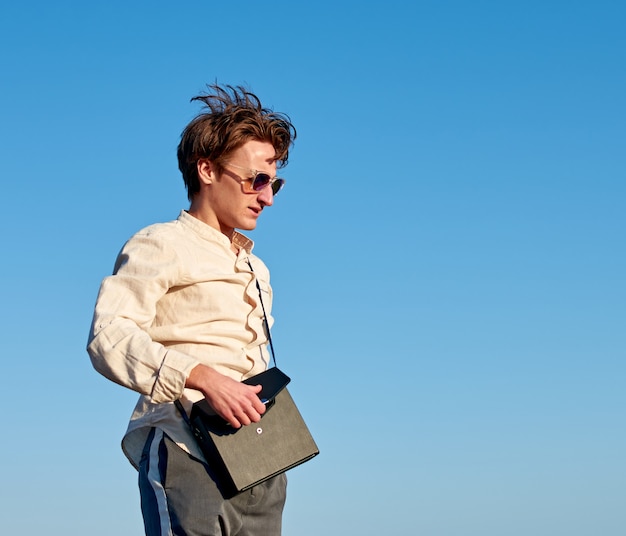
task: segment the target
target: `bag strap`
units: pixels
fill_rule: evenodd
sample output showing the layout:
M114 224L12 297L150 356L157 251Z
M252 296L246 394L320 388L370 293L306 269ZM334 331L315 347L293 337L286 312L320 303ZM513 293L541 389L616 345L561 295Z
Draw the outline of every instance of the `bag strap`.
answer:
M263 314L263 319L264 325L268 340L270 348L271 356L273 360L275 367L276 365L276 359L269 325L267 316L262 297L262 292L260 284L258 279L255 275L255 281L257 289L259 294L259 298ZM247 263L254 275L254 270L250 261L249 256L247 259Z

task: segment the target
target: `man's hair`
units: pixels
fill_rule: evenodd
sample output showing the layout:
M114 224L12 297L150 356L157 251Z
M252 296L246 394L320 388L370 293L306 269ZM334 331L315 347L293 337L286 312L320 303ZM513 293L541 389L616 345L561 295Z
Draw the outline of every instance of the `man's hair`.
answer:
M190 202L200 188L197 163L200 159L209 159L219 172L223 171L222 165L233 152L250 140L268 142L274 147L277 169L287 165L289 149L296 137L296 131L288 116L263 107L258 97L241 86L207 85L208 92L192 98L190 102L199 101L204 104L204 111L195 117L183 130L177 152L179 168L182 174Z

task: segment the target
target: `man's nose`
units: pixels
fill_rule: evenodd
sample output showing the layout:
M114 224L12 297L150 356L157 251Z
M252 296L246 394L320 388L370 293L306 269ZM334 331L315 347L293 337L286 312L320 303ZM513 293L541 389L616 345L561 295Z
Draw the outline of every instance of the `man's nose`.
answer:
M272 189L272 185L269 184L259 192L258 199L264 206L269 206L273 205L274 197L273 191Z

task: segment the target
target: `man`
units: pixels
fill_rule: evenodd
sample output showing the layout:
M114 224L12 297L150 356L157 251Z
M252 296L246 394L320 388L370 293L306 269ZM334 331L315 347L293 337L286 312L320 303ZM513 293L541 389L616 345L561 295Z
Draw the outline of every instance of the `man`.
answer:
M271 206L284 181L276 176L276 169L285 166L296 132L288 117L264 108L255 95L240 87L212 85L208 92L191 100L202 102L206 108L184 128L178 148L178 161L190 202L190 210L181 212L177 220L147 227L132 237L120 251L112 276L103 279L97 301L87 349L95 368L110 380L141 393L121 445L130 462L138 469L142 511L147 535L279 535L287 483L283 474L232 498L224 498L214 480L211 470L174 403L179 398L188 414L194 402L205 397L214 410L236 428L258 422L266 408L257 395L262 387L243 384L242 380L266 370L270 361L257 280L270 325L272 296L267 267L251 252L254 243L236 230L254 230L263 210Z

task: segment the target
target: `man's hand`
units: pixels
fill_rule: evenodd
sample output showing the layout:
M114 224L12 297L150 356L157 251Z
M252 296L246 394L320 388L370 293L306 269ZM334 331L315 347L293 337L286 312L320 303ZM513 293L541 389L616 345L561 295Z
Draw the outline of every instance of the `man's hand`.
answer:
M201 391L213 409L235 428L239 428L243 425L248 425L254 422L259 422L266 408L257 395L262 389L261 385L252 386L238 382L224 375L205 365L200 364L193 368L186 382L185 387Z

